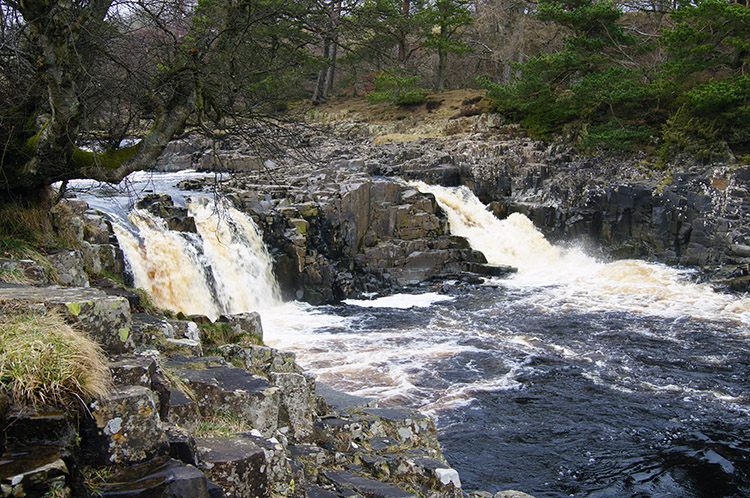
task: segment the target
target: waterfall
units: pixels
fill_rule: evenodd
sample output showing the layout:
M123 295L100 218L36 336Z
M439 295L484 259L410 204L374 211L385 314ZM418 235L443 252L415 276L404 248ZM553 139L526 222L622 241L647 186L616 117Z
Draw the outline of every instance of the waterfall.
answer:
M219 315L252 311L273 306L280 302L280 293L272 271L272 261L263 243L261 235L251 218L235 209L225 205L218 205L212 200L199 198L190 200L187 204L189 215L195 219L197 234L170 231L163 220L143 210L133 210L128 216L129 223L112 223L134 279L135 286L148 291L157 307L190 314L201 314L215 320Z
M658 264L653 264L638 260L626 260L609 263L598 261L575 249L565 251L549 243L528 218L517 212L502 220L496 218L466 186L451 188L415 182L413 186L422 192L433 194L448 218L452 234L465 237L473 248L482 252L490 264L515 266L519 272L506 283L521 287L550 287L547 292L535 295L536 304L540 309L614 310L670 316L682 315L710 319L727 319L750 323L750 300L716 292L708 286L691 283L686 278L686 272Z

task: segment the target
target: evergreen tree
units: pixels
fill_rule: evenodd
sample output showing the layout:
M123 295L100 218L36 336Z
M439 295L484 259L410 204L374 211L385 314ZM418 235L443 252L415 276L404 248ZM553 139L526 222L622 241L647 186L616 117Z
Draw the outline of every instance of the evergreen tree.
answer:
M445 88L445 75L448 53L460 54L468 51L469 47L460 37L462 28L470 25L473 21L469 7L473 3L469 0L436 0L430 9L430 20L433 25L426 38L425 46L437 52L438 56L437 78L436 87L439 91Z

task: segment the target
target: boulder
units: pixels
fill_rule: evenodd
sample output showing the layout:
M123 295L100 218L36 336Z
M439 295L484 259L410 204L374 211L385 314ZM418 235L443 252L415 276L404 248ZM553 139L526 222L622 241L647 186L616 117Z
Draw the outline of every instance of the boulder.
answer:
M262 498L271 496L271 488L267 472L268 468L264 450L251 439L247 438L196 438L196 443L198 450L200 468L215 482L224 490L225 496L230 496L234 498Z
M266 436L272 436L278 427L280 398L279 388L271 385L267 379L252 374L241 368L219 366L211 366L204 368L182 368L174 372L195 395L195 400L203 417L210 417L217 413L227 414L239 417Z
M97 463L107 462L108 464L137 463L159 455L168 454L168 441L160 422L158 410L158 399L155 393L149 389L141 386L128 386L113 390L108 396L89 404L89 416L82 421L81 438L81 446L89 461Z
M60 448L53 446L31 446L4 454L0 460L0 492L1 496L26 497L59 496L73 496L70 487L70 472L65 462Z
M210 485L206 475L195 467L166 457L161 457L144 463L118 470L109 481L98 485L97 495L106 498L146 497L153 498L213 498L209 491Z

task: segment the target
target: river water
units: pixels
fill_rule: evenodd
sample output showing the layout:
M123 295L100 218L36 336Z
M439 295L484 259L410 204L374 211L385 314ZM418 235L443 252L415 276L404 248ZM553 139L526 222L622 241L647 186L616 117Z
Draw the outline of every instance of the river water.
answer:
M450 282L412 294L319 307L277 302L274 280L265 281L270 263L250 219L238 212L212 209L211 200L184 201L196 217L206 217L195 236L176 235L142 212L125 219L123 212L108 207L95 188L84 195L95 207L115 213L120 241L129 259L136 283L162 298L161 306L210 315L260 309L267 344L295 351L300 364L316 373L319 379L347 392L382 398L383 404L406 405L421 409L436 418L445 455L460 474L465 489L518 490L540 497L748 497L750 488L750 302L742 297L721 294L690 282L688 273L640 261L599 262L577 250L551 246L526 218L516 214L503 221L495 219L467 189L448 189L417 184L420 190L433 193L449 217L452 233L464 236L493 263L518 266L518 274L506 279L489 279L481 284ZM204 291L175 288L177 281L192 285L202 279L208 303L170 303L171 296L201 296ZM210 237L231 251L208 248ZM211 213L223 213L225 223L210 222ZM156 180L173 183L186 173ZM243 287L228 281L254 282ZM242 264L233 261L241 253Z

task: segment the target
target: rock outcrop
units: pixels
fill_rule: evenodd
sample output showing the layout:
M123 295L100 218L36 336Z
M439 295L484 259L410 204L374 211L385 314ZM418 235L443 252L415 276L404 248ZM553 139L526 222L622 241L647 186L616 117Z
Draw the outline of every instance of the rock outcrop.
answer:
M0 305L10 305L15 312L26 307L38 313L55 309L99 341L109 352L113 387L107 396L89 402L74 413L21 412L3 403L0 472L1 496L34 497L38 496L169 497L272 497L355 496L396 497L421 496L453 498L463 496L458 475L443 458L432 421L416 411L393 408L377 408L377 401L350 396L319 384L295 363L293 354L249 342L207 346L200 343L199 323L131 312L126 299L87 288L8 286L0 290ZM224 317L225 326L242 329L238 337L263 336L255 314ZM174 346L178 339L192 341L188 346Z
M315 164L269 165L263 171L231 176L220 185L226 196L239 209L250 214L259 226L274 257L277 277L287 296L316 304L332 302L367 292L383 292L443 277L470 272L482 274L499 274L510 269L487 266L483 255L471 249L465 239L450 235L445 217L432 195L421 193L399 179L371 176L365 162L338 151L339 159L324 169ZM190 180L182 183L183 188L203 189L206 182Z

